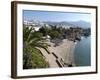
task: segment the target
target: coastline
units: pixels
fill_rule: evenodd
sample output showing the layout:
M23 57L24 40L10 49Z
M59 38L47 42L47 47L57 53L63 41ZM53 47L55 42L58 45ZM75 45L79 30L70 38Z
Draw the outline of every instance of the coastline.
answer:
M39 48L45 58L45 59L49 64L51 68L58 67L70 67L75 66L74 53L75 48L76 44L76 42L71 41L67 39L64 39L62 43L59 45L55 47L54 44L55 46L55 44L49 41L46 43L50 44L50 47L48 47L49 53L47 53L44 49L40 48Z
M62 64L64 64L64 67L66 67L70 65L75 66L74 53L76 43L67 39L64 39L62 43L58 46L54 47L54 43L49 42L50 46L51 45L48 49L49 49L50 53L54 53L59 59Z

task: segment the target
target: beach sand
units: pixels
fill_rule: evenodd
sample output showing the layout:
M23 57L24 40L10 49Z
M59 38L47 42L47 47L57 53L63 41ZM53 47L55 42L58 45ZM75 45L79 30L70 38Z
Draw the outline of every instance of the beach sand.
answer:
M62 64L67 64L62 66L65 67L67 67L69 65L75 66L74 59L74 54L75 44L76 46L75 42L71 41L67 40L69 39L64 39L62 43L58 44L60 45L55 47L54 44L55 46L55 44L49 41L48 40L48 44L52 45L49 47L48 48L48 49L50 53L49 55L45 50L41 49L43 48L40 49L43 54L45 58L49 63L50 67L59 67L59 66L56 61L56 60L60 60L58 61ZM56 57L52 54L53 52L56 56Z
M64 61L64 63L69 64L75 65L74 60L74 54L75 44L76 46L75 42L71 41L67 40L69 39L64 39L62 43L58 46L54 47L54 43L50 43L51 47L49 47L49 51L52 52L54 52L58 57Z

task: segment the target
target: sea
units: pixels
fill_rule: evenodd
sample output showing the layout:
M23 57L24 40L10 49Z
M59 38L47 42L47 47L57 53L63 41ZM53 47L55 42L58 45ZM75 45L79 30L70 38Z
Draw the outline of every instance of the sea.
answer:
M91 66L91 36L87 37L82 37L81 41L78 41L75 47L74 57L75 61L75 65L78 66Z

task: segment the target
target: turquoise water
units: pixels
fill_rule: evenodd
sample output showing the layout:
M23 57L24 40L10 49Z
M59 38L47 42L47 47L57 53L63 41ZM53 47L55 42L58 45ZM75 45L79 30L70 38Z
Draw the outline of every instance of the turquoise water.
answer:
M91 37L87 37L86 39L85 37L79 42L77 42L75 49L75 54L74 52L75 56L75 62L76 66L90 66L91 64Z

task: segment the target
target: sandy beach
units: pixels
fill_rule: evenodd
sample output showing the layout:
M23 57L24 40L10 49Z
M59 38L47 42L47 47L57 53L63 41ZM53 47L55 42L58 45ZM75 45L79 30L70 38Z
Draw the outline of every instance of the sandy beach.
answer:
M69 39L64 39L62 43L58 46L54 47L54 43L50 43L51 47L49 47L49 50L50 52L54 52L58 57L64 61L64 63L69 64L75 65L74 64L74 55L75 43L72 41L67 40Z
M50 53L49 55L45 50L41 49L40 49L43 54L48 62L49 62L51 68L52 67L59 67L59 64L58 66L57 61L63 66L61 67L66 67L70 65L75 66L74 59L74 54L75 44L76 46L75 42L71 41L67 40L69 39L64 39L62 43L61 43L57 46L56 47L54 46L55 44L49 41L48 40L48 44L52 45L49 47L48 48L48 49Z

